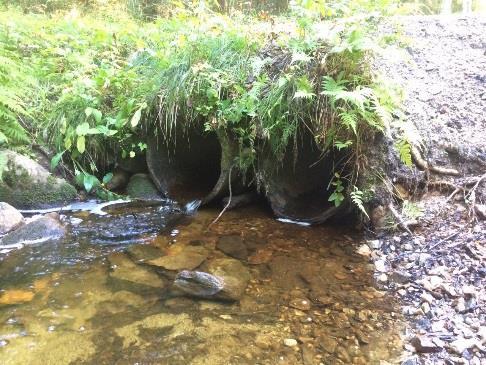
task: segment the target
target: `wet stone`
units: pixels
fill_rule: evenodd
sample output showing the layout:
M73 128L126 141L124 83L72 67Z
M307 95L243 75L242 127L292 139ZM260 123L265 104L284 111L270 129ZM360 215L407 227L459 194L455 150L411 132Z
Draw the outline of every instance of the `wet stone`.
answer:
M50 214L31 221L23 226L5 236L0 242L0 247L3 245L17 245L37 243L46 242L44 241L58 239L64 236L66 232L64 227L59 220L59 216L54 213L50 213Z
M240 236L236 235L229 235L227 236L223 236L219 239L217 244L217 248L224 253L229 256L241 260L248 260L248 251L244 241Z
M108 260L111 266L110 278L131 283L145 287L148 287L162 289L165 287L165 281L153 272L148 269L134 263L126 254L120 253L114 253L109 256Z
M193 270L202 264L207 257L209 253L207 249L201 246L191 246L173 245L168 251L167 255L159 258L146 261L150 265L160 267L164 269L173 271L186 270Z
M298 344L297 340L290 338L286 339L284 339L284 345L288 347L294 347L298 345Z
M324 351L333 354L336 350L336 348L338 344L338 342L327 334L321 334L318 339L319 343L321 347Z
M293 308L298 309L303 311L307 311L311 309L311 305L310 301L306 298L294 298L289 302L289 306Z
M151 260L157 259L165 255L164 251L154 246L146 244L133 244L128 247L126 251L131 258L136 262L143 262Z

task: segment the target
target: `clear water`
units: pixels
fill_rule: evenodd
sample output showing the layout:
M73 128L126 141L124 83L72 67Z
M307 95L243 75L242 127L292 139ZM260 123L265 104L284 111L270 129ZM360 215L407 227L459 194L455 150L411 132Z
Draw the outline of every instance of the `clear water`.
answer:
M129 205L112 207L105 216L82 211L71 213L65 217L70 233L65 239L22 248L0 256L0 364L6 364L258 364L379 364L381 359L396 364L401 352L400 332L402 328L392 300L373 286L373 269L355 252L360 237L343 229L328 227L304 227L275 221L265 210L258 208L227 212L217 223L207 228L220 211L203 210L189 217L170 205L133 208ZM239 235L251 254L246 264L252 277L245 294L239 303L225 303L184 297L174 294L168 279L164 278L165 288L156 285L160 277L151 271L142 285L113 275L113 264L107 259L117 252L151 252L146 248L167 250L176 243L180 246L198 243L212 250L207 260L222 255L215 247L219 238L226 235ZM285 346L284 339L297 339L297 346ZM137 262L137 267L149 268Z

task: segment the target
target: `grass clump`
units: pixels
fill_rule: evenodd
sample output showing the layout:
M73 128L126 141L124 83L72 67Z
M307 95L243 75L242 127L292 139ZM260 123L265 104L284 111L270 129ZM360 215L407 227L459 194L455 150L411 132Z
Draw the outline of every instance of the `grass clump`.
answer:
M293 9L292 17L284 17L277 20L284 27L276 27L269 21L235 15L231 18L195 7L176 12L171 18L159 18L152 22L142 23L126 15L113 19L102 19L70 13L51 16L20 13L15 10L0 12L0 41L2 46L0 78L10 76L0 94L0 117L3 121L0 127L0 143L28 143L27 134L18 121L24 120L35 141L53 147L57 153L53 160L53 168L62 161L73 167L79 184L89 190L102 184L98 178L106 174L119 158L130 158L146 150L145 135L156 130L170 141L177 129L200 125L208 134L225 130L237 138L241 150L235 164L242 170L255 169L257 150L265 145L272 153L278 167L289 147L294 146L304 130L310 131L323 155L332 151L341 151L344 160L337 162L331 197L336 206L341 203L348 186L354 202L360 206L363 195L354 187L361 164L361 145L368 135L385 130L390 122L393 102L371 71L370 65L377 43L371 42L366 29L351 21L342 21L337 28L321 21L322 14L301 6Z

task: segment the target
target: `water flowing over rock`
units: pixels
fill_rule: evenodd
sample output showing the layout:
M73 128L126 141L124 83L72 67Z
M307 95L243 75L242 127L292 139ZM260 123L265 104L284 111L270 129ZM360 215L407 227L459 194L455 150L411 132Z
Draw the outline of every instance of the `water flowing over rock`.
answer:
M64 180L53 176L45 169L41 165L29 158L12 151L0 151L0 160L3 161L4 168L1 174L0 185L0 200L8 203L18 209L45 208L54 205L58 205L75 199L77 195L76 189Z
M40 243L50 240L58 239L64 236L66 232L66 230L59 220L59 216L55 213L51 213L47 215L33 220L16 230L6 235L0 242L0 247L23 246L21 245Z
M23 215L8 203L0 202L0 235L6 234L11 231L20 226L23 221Z

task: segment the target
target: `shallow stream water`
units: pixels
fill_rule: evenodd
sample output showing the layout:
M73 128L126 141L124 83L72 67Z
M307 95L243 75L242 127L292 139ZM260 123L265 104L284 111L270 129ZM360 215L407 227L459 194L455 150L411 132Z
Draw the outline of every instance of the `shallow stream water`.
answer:
M171 205L134 207L124 205L104 209L108 214L102 216L88 211L72 212L63 217L67 224L69 233L63 240L26 247L0 255L0 364L209 364L364 364L397 363L401 352L401 319L392 300L374 286L373 267L355 252L362 238L348 229L332 227L304 227L276 221L262 208L255 207L225 213L217 223L207 228L220 211L205 208L189 218ZM230 303L184 297L172 289L171 280L144 263L155 249L169 252L191 245L203 246L210 252L205 261L225 255L215 245L225 236L248 254L240 259L250 272L251 279L245 293L239 302Z

